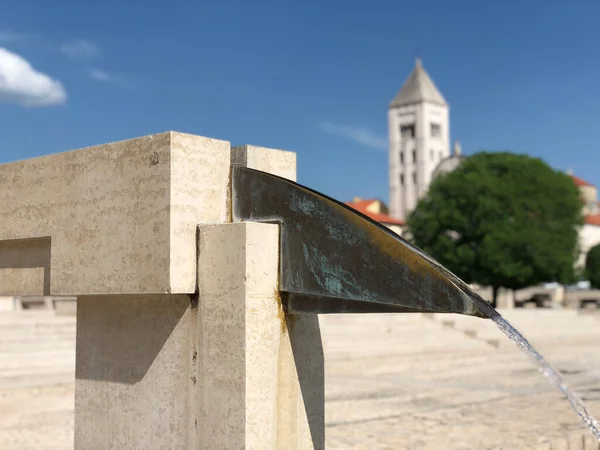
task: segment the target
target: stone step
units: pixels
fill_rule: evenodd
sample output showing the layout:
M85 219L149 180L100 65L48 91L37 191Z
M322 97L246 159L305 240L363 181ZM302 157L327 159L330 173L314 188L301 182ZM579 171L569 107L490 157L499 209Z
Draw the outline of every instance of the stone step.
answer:
M57 335L71 336L76 337L76 329L55 328L57 329L17 329L9 331L0 331L0 341L5 340L14 340L14 338L28 338L33 336L38 337Z
M431 344L427 346L419 345L397 345L392 347L380 346L368 348L332 348L326 345L324 347L324 351L326 360L336 361L361 358L365 357L370 358L381 358L400 357L404 355L418 355L426 352L433 358L435 354L469 350L474 349L480 349L483 344L476 340L467 340L458 345L441 341L436 344Z
M54 347L51 349L47 349L35 347L31 347L18 353L10 351L0 351L0 365L2 361L8 358L12 359L15 358L33 358L46 359L56 354L70 354L75 355L74 348L76 347L67 345L63 346L58 347Z
M48 342L75 341L75 334L67 333L52 333L54 334L40 335L17 335L5 336L0 339L0 347L5 347L13 345L20 343L29 343L34 344L41 341Z
M341 336L347 329L356 329L358 333L361 330L368 330L368 334L372 334L374 332L387 332L396 331L401 332L404 330L408 331L419 330L436 330L440 328L441 323L436 321L430 321L426 320L409 322L395 322L369 323L362 320L358 320L354 322L338 323L321 323L321 329Z
M76 326L57 324L55 325L33 326L22 326L0 327L0 339L6 336L9 336L15 334L27 335L34 334L49 334L57 332L66 332L75 335L76 331Z
M32 352L24 353L18 356L7 354L0 354L0 373L16 369L23 370L32 367L61 367L75 365L75 352L69 349L65 350L59 350L48 353L42 354L38 352Z
M59 368L54 370L46 368L31 368L27 371L23 371L10 373L0 372L0 389L13 389L37 386L47 386L61 384L73 384L75 379L75 369L67 368Z
M514 320L510 323L527 337L540 337L545 339L578 338L582 336L592 336L597 335L600 339L600 329L596 320L588 321L581 321L576 318L572 318L561 323L542 323L534 321L530 322L519 320ZM496 339L503 336L493 322L461 319L451 320L446 319L442 323L450 327L474 337L489 339Z
M526 309L512 309L510 310L499 310L499 313L508 320L550 320L564 318L569 319L591 317L593 314L580 314L580 312L576 310L565 310L543 309L534 309L530 310ZM453 317L477 320L487 320L459 314L442 314L436 313L432 315L437 319L444 317Z
M581 320L577 318L570 319L572 320L565 319L549 321L535 321L509 320L510 324L519 329L528 330L528 329L555 330L564 330L569 331L575 328L586 328L591 330L598 329L598 321L594 319L588 320ZM443 320L437 319L441 323L453 323L453 327L458 328L480 329L483 328L490 329L497 328L494 322L490 321L484 321L457 319L452 319L448 318Z
M28 310L24 308L23 310L11 311L4 311L0 312L0 318L5 317L20 317L24 316L28 317L39 316L54 316L56 315L54 311L47 309L32 309Z
M63 373L72 373L74 380L75 368L75 364L67 364L48 366L28 366L13 368L7 368L0 371L0 379L3 379L12 377L42 374Z
M348 330L352 330L352 336L359 336L362 338L367 338L370 336L411 336L438 333L443 329L442 324L434 322L430 324L417 324L408 326L394 325L387 325L379 327L367 326L363 324L349 324L343 327L337 326L333 327L325 325L321 327L321 334L331 337L333 339L338 339L342 340L348 337Z
M539 308L534 309L530 309L512 308L514 309L499 308L498 311L500 314L506 317L511 316L557 316L559 315L572 317L577 316L578 313L577 310L567 309Z
M75 354L76 320L73 316L56 316L52 311L25 311L9 314L0 314L0 389L37 386L69 383L73 383L75 370Z
M74 334L76 333L76 327L69 325L62 325L59 324L55 325L48 325L33 327L35 326L22 326L8 327L4 328L0 327L0 339L5 336L18 333L26 335L31 334L39 333L40 334L58 332L66 332Z
M72 328L76 328L76 321L71 321L46 320L44 321L20 321L0 322L0 330L5 329L10 329L22 327L25 328L37 328L50 327L52 328L60 326Z
M30 331L22 330L6 333L0 334L0 342L4 341L7 342L13 342L21 340L29 340L33 339L38 340L43 340L54 336L59 337L70 337L75 338L76 334L75 330L64 330L61 329L57 330L43 330Z
M554 330L538 329L534 328L530 329L518 328L525 338L532 343L536 341L544 341L551 342L564 340L567 341L573 341L581 339L592 340L596 339L600 340L600 330L596 328L578 327L571 330ZM502 339L509 343L509 339L497 329L482 329L478 330L473 330L473 337L480 339Z
M366 323L377 323L377 324L393 322L394 323L404 323L417 322L426 319L426 315L420 313L400 314L376 313L378 314L327 314L319 315L319 320L321 324L348 323L355 323L359 321Z
M39 322L41 323L50 322L63 322L67 323L76 321L75 316L63 315L57 315L53 313L46 313L28 312L26 313L0 313L0 324L7 323Z
M58 322L38 323L28 323L24 322L22 323L0 324L0 336L9 333L20 331L46 331L61 330L61 329L73 331L73 333L76 329L76 323L62 323Z
M45 320L43 321L35 320L15 320L8 322L0 322L0 329L8 329L20 327L29 328L34 328L53 327L62 326L71 328L75 327L77 323L74 321Z
M60 339L62 340L32 341L20 341L8 343L4 343L0 341L0 354L6 354L19 353L31 351L38 351L51 352L52 350L65 349L70 349L75 352L76 344L75 339Z
M353 333L352 338L355 348L364 347L370 347L374 345L381 345L378 343L385 343L382 345L389 345L393 347L399 345L422 345L426 346L431 343L435 344L441 340L448 342L458 343L466 340L465 336L462 332L458 332L454 330L448 332L438 329L436 330L418 330L408 333L375 333L368 335L361 335L358 333ZM338 336L326 333L322 333L322 340L347 348L348 342L339 338Z
M411 344L425 344L441 340L462 341L466 339L463 334L454 330L447 330L439 326L432 329L426 329L418 328L411 330L391 330L387 332L372 330L372 333L361 333L360 329L349 328L347 332L349 332L355 342L355 346L361 346L370 345L374 342L382 343L382 345L398 345L406 343ZM337 333L330 333L329 330L322 330L322 338L338 344L347 346L347 341L339 338Z

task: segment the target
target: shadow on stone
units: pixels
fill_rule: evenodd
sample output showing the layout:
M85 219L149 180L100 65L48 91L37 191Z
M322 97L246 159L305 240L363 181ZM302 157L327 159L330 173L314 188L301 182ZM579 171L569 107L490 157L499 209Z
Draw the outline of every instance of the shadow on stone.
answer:
M84 296L78 297L77 324L76 378L130 384L138 383L142 380L187 310L190 306L190 297L186 295L158 295L142 295ZM86 342L90 345L79 345Z
M308 415L308 422L314 450L325 450L325 430L324 426L325 418L324 402L325 398L324 389L324 357L318 315L314 314L304 314L295 316L286 316L287 328L290 334L290 340L302 396Z
M50 295L51 275L51 237L42 237L40 238L0 240L0 295Z

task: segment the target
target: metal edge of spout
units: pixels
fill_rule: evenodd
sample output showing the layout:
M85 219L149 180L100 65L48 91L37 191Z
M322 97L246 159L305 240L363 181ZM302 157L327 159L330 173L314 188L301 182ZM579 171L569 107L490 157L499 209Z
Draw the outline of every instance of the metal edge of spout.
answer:
M495 309L474 292L461 280L424 252L386 227L344 204L321 193L284 178L240 165L231 165L231 218L233 222L253 221L280 224L280 270L279 289L286 294L288 312L295 313L416 312L437 313L455 313L485 318L490 318L498 315Z

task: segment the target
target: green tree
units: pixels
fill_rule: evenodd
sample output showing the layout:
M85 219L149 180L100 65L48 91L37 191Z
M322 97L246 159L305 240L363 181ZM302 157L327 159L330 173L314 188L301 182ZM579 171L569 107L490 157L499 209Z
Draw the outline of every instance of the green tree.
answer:
M435 179L426 197L421 200L407 221L414 243L466 282L493 287L493 305L496 306L498 288L518 289L544 282L571 283L574 279L574 267L578 252L578 232L582 222L580 195L572 180L565 174L552 169L540 159L518 154L481 152L465 159L458 169Z
M591 248L588 252L586 256L585 267L585 272L588 279L592 287L596 289L600 289L600 243Z

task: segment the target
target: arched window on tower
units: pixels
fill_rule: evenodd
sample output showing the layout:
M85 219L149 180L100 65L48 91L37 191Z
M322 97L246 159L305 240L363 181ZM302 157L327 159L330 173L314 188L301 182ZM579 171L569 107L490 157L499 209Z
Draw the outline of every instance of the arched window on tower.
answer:
M416 163L417 161L417 154L416 150L413 150L412 153L412 159L413 163Z
M414 171L412 175L413 181L413 182L416 186L417 182L417 175L416 170L415 173Z
M404 164L404 153L401 149L400 154L400 163L403 164Z
M415 136L415 125L413 124L408 124L406 125L402 125L400 128L401 136L404 138L414 138Z
M404 185L404 175L402 174L400 174L400 184L403 185Z

